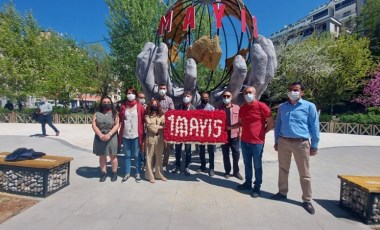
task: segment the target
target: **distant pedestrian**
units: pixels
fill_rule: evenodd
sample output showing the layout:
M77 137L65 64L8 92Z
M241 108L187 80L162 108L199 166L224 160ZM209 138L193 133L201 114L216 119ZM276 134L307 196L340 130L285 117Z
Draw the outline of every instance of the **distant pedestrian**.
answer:
M302 191L303 208L311 214L315 213L314 207L311 203L312 195L309 157L317 154L319 139L319 119L315 104L301 98L304 94L304 85L300 82L293 82L288 89L288 96L289 100L279 106L275 126L275 150L278 151L279 171L279 177L278 182L279 192L271 197L276 200L287 199L288 187L288 179L292 154L296 163L298 169Z
M119 118L112 101L110 97L108 96L102 98L100 102L99 111L94 114L92 122L92 127L95 133L94 141L93 146L93 153L99 156L99 161L101 173L100 182L105 182L107 175L107 156L111 157L110 158L112 171L111 181L113 182L117 180L117 175L118 161L117 157L118 143L118 139L117 134L119 127Z
M147 130L146 135L146 166L145 177L149 182L154 183L156 179L160 180L167 181L167 178L162 175L162 159L164 147L164 140L163 131L165 122L165 118L162 112L161 106L157 100L153 99L148 105L145 117L145 122ZM153 164L153 159L155 159L155 164ZM152 171L154 167L154 172Z
M18 108L21 112L23 108L23 105L21 101L18 101Z
M4 107L4 109L6 109L10 111L13 111L14 109L14 107L13 102L12 104L10 100L7 100L7 102Z
M53 106L47 101L46 97L43 97L40 105L39 106L38 111L39 115L40 113L39 120L41 123L42 130L42 134L43 136L47 136L46 131L46 124L48 124L55 132L57 137L60 133L58 130L52 123L52 114Z

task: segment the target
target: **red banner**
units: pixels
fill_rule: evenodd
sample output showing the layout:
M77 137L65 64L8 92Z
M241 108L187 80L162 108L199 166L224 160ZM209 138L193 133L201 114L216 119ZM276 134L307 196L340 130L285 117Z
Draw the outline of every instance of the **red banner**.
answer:
M181 110L169 110L165 115L165 122L164 137L167 142L172 143L190 143L209 144L226 143L228 136L226 129L226 115L224 111L220 110L213 111L197 110L191 110L187 111Z

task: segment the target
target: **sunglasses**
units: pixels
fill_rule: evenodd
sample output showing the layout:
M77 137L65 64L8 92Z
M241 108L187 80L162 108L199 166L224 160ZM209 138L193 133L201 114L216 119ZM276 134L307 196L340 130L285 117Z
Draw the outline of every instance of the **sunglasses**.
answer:
M232 96L230 95L223 95L223 98L230 98Z

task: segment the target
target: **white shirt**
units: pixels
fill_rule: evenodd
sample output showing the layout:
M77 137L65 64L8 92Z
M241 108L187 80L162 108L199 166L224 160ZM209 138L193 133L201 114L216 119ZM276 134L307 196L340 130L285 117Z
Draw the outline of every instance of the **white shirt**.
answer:
M125 111L125 115L124 126L123 137L129 139L133 139L138 137L138 119L137 106L135 106L131 108L127 108Z

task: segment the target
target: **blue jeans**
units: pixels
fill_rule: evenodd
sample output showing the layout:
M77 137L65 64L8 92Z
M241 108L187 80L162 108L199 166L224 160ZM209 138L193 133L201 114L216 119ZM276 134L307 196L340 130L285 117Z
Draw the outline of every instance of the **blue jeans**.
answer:
M139 141L138 137L133 139L128 139L123 137L123 149L125 156L125 165L126 169L125 170L126 174L130 174L131 170L131 156L133 156L135 161L136 174L140 174L141 168L141 160L139 155L140 151Z
M253 174L252 169L252 162L253 162L255 173L255 178L254 187L258 189L260 189L262 182L262 174L263 176L262 164L263 144L252 144L241 141L241 146L242 152L245 168L245 178L247 183L251 184L252 182L252 178Z
M176 166L177 169L181 168L181 164L182 146L184 144L176 144L175 147ZM191 144L185 144L185 151L186 155L185 160L185 168L189 168L188 167L191 162Z
M56 133L59 132L57 128L52 124L52 115L50 114L46 115L40 115L39 121L41 122L42 131L43 135L46 135L46 124L48 124Z

